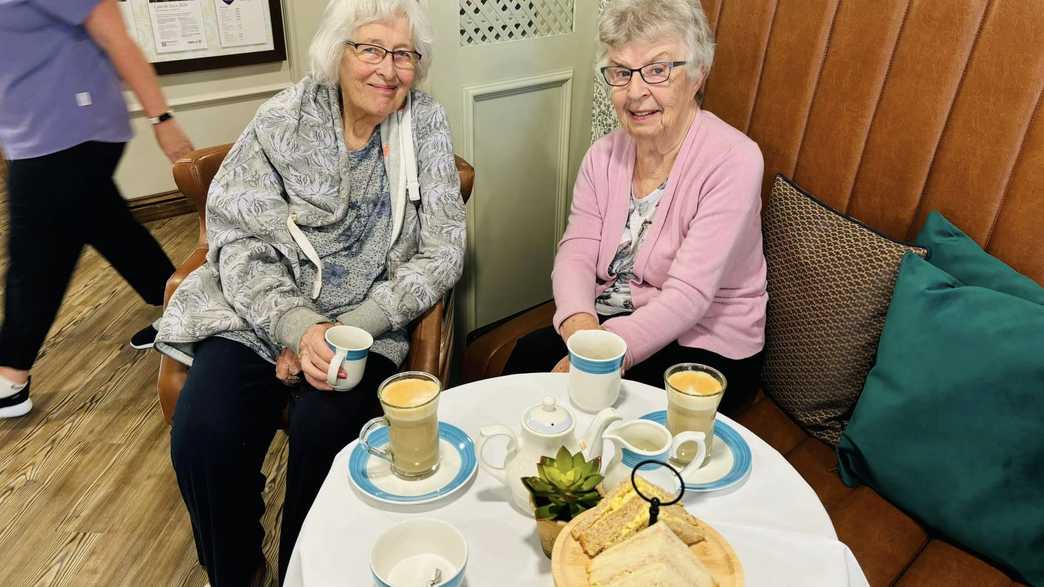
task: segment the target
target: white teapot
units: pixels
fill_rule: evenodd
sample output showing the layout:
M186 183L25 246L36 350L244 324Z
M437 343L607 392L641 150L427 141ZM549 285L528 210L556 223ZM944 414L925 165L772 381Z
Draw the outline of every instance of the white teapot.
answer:
M537 475L537 465L542 455L553 458L562 445L574 453L579 449L586 455L590 453L594 444L598 445L595 450L600 454L603 434L611 423L621 420L621 416L612 408L606 408L597 414L582 439L577 439L575 432L575 418L572 412L552 397L545 397L541 403L526 410L521 419L521 436L517 435L507 427L499 424L482 427L480 431L479 456L483 469L496 478L509 489L512 501L516 508L529 515L533 515L529 492L520 478ZM498 436L509 437L504 465L497 465L488 461L484 454L484 448L488 440Z

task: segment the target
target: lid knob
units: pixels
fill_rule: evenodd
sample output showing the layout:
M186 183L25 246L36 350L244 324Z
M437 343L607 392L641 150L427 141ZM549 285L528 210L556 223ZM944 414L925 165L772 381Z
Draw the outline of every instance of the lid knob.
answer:
M560 405L555 397L547 396L538 404L528 410L523 418L523 423L525 427L534 432L544 435L557 435L571 432L573 425L573 418L567 409Z

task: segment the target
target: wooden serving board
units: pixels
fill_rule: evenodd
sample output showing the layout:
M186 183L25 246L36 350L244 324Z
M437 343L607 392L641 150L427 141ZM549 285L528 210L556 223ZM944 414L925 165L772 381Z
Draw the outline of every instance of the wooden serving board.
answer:
M735 552L723 536L704 522L699 521L699 526L707 539L689 547L691 551L716 580L719 587L742 587L744 583L743 569ZM555 542L552 554L552 573L555 587L589 587L587 572L587 565L591 559L583 550L580 544L572 536L572 528L585 516L591 514L591 509L569 523L561 532Z

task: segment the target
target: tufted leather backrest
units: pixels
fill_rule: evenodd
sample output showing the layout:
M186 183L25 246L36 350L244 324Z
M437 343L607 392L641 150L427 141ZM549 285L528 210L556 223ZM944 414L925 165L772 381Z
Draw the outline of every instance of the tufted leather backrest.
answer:
M1044 284L1044 117L1040 100L1044 86L1044 0L701 0L718 41L716 60L706 85L705 107L750 136L761 146L766 162L766 191L777 171L789 176L831 205L898 239L913 238L929 210L939 210L997 257Z

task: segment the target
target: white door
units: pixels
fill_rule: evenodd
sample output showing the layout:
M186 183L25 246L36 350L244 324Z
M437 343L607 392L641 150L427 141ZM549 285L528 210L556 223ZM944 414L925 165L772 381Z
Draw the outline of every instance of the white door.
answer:
M435 31L434 62L427 86L448 111L456 151L476 168L476 185L468 207L468 252L466 274L457 290L457 330L461 335L551 298L550 274L558 239L564 230L575 174L590 142L595 24L598 10L596 0L427 0Z

